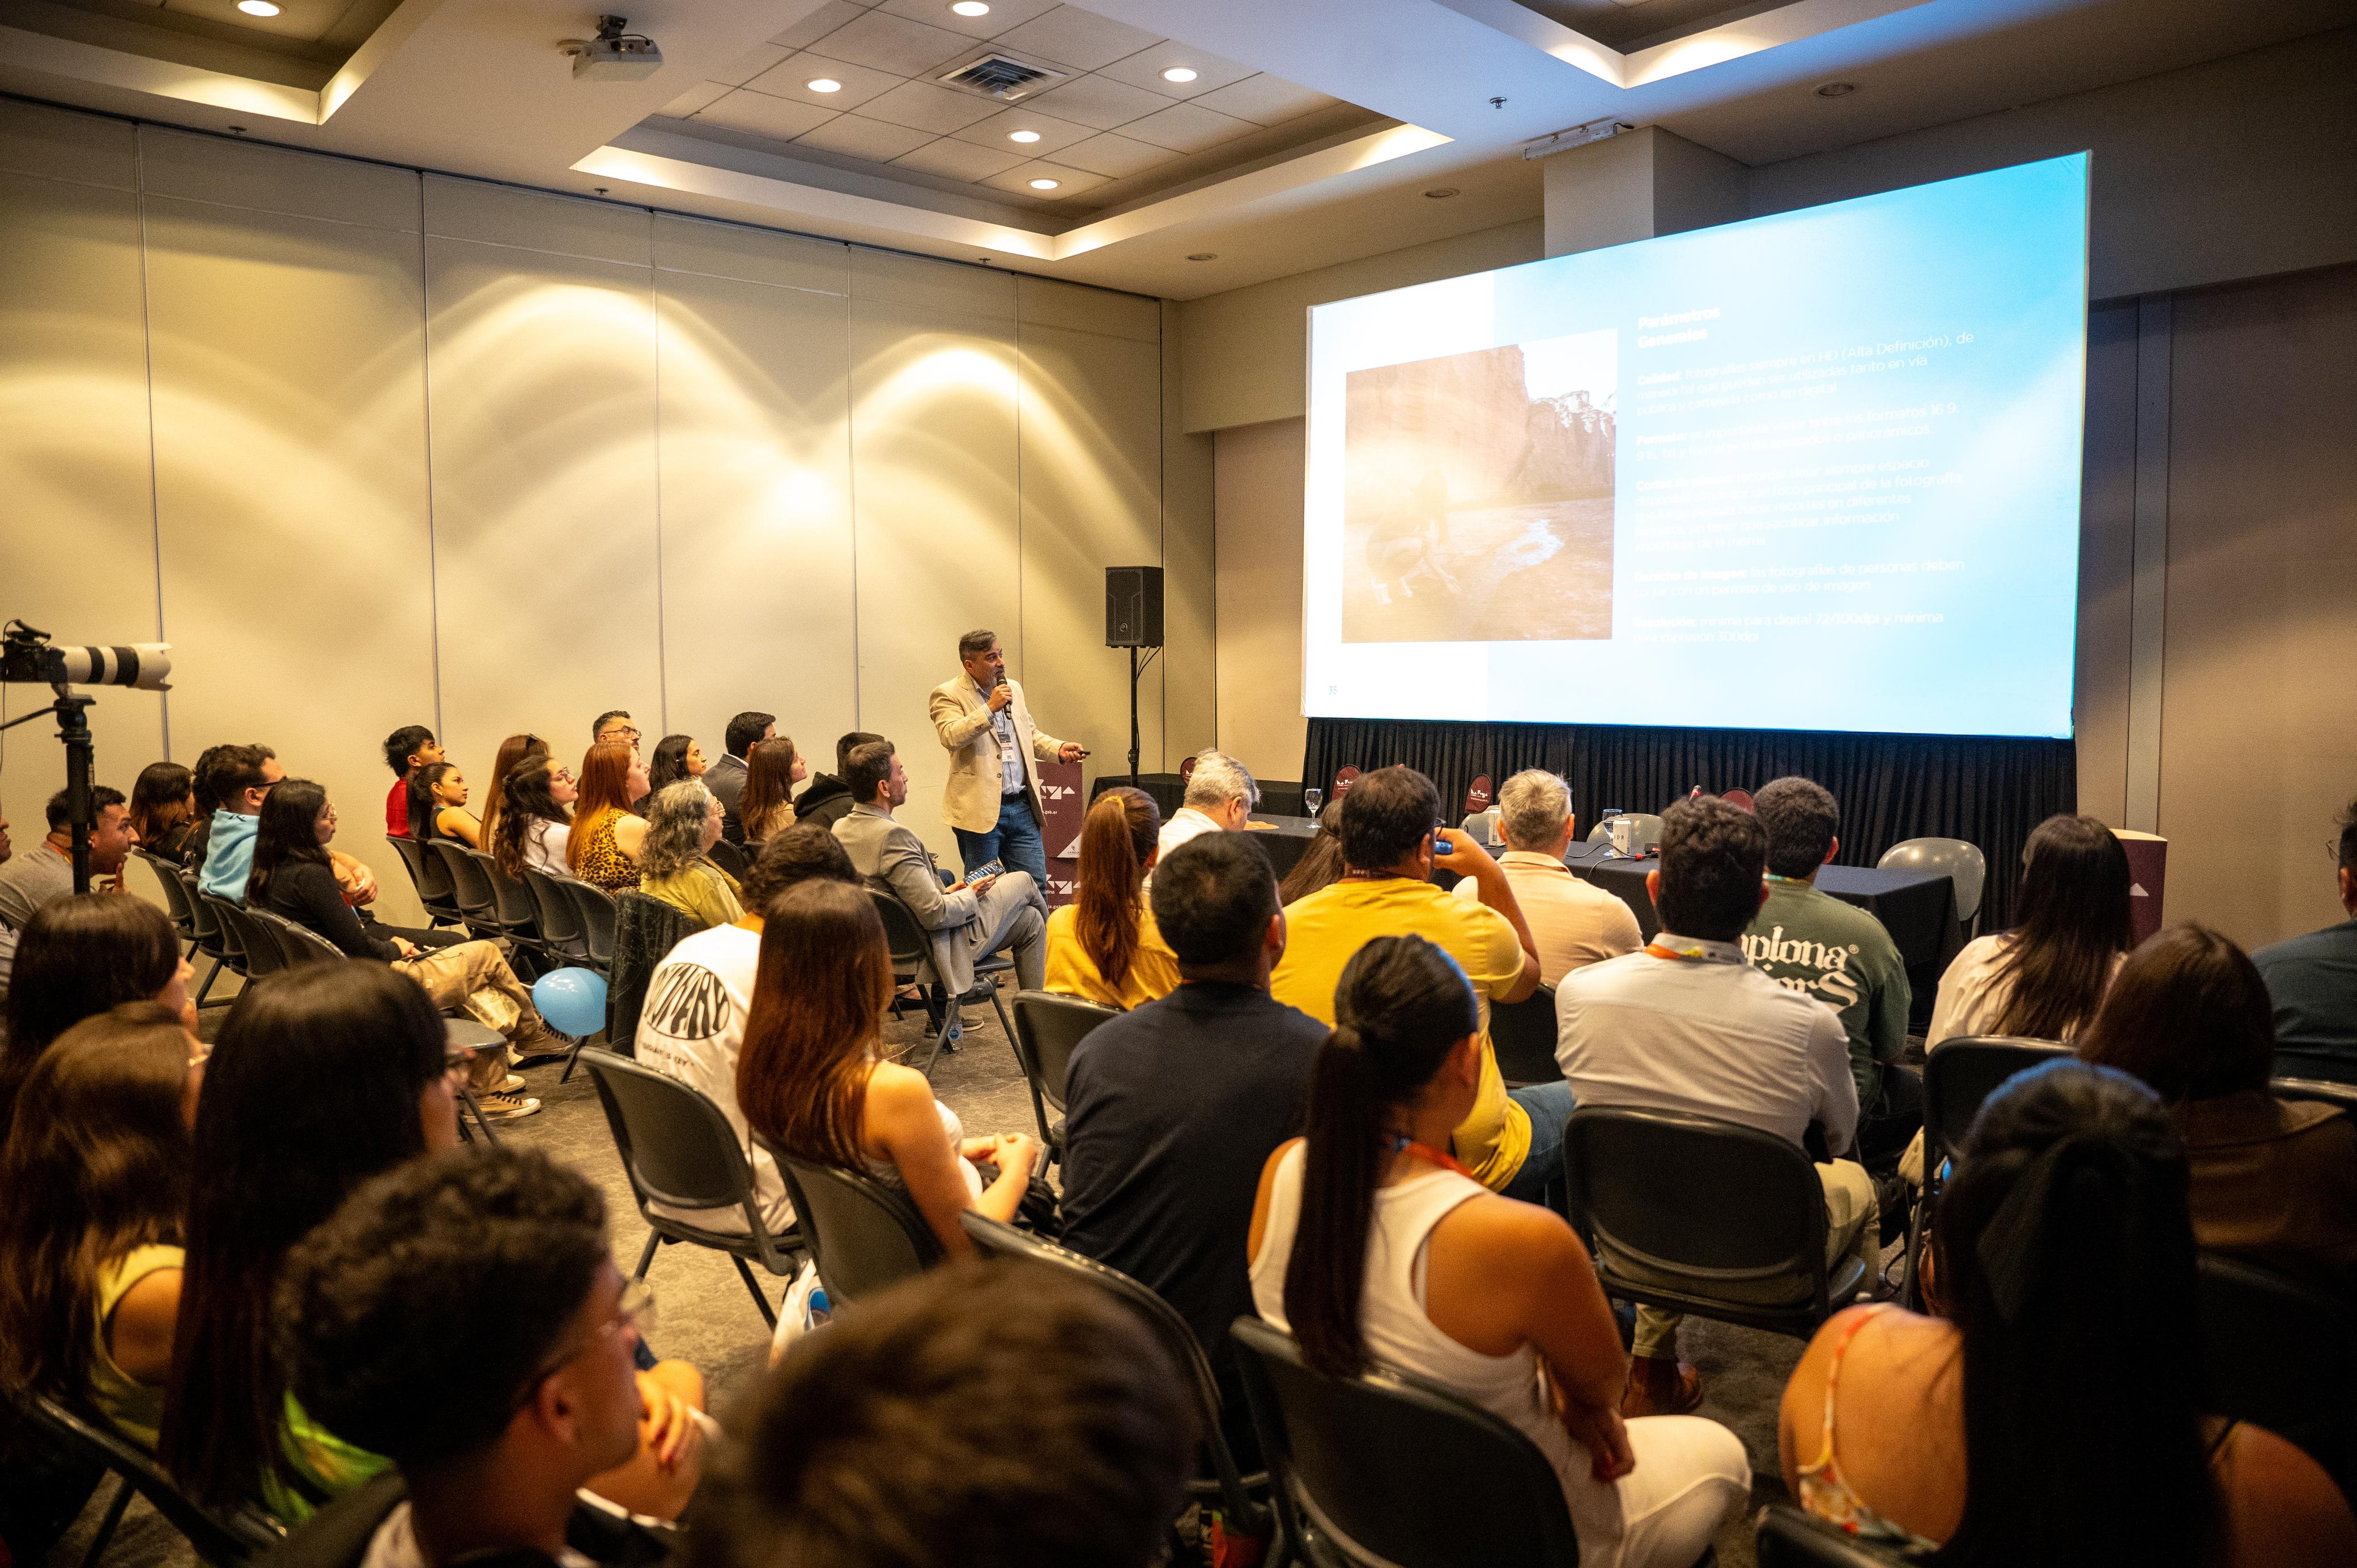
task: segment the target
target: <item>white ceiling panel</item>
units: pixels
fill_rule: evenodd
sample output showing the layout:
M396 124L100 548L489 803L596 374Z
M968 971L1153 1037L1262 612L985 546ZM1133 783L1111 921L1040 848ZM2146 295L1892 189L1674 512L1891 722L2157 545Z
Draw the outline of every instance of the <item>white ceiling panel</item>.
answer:
M834 116L833 112L737 88L694 116L698 123L713 124L789 141L814 129Z
M825 0L824 4L800 22L771 38L773 44L790 49L804 48L863 14L867 7L849 0Z
M952 134L959 139L985 145L1014 148L1025 158L1045 157L1094 134L1093 129L1064 122L1020 106L1000 112ZM1009 140L1009 133L1028 131L1037 134L1037 141L1017 144Z
M1035 199L1049 201L1065 200L1107 182L1103 177L1054 163L1034 160L978 182L984 185ZM1033 188L1030 182L1042 177L1058 181L1055 190L1043 191Z
M1057 161L1113 178L1124 178L1181 157L1182 153L1106 132L1057 152Z
M1171 105L1173 101L1160 94L1091 74L1061 84L1026 101L1028 104L1055 117L1107 131Z
M1242 66L1186 45L1166 40L1099 70L1099 75L1185 101L1255 75L1253 68ZM1183 82L1169 81L1161 73L1171 69L1191 70L1197 73L1193 80Z
M869 11L826 36L816 47L828 57L915 79L971 48L973 42L967 36L900 16Z
M761 45L709 73L708 79L733 86L740 86L787 59L792 51L774 45Z
M1185 152L1200 152L1252 132L1256 128L1252 124L1190 103L1182 102L1121 127L1125 135Z
M914 130L846 113L797 139L797 145L814 146L840 154L877 162L887 162L936 139L930 132Z
M951 9L952 0L887 0L877 8L886 13L942 27L975 38L989 38L1056 8L1060 0L987 0L989 10L980 17L961 16Z
M996 41L1006 47L1036 53L1049 59L1083 70L1092 70L1163 41L1156 35L1065 4L1034 19L997 36Z
M1192 101L1202 106L1263 125L1277 124L1335 103L1335 99L1265 72L1202 94Z
M743 85L753 91L837 112L849 111L899 86L904 78L804 51ZM834 81L839 84L836 91L822 93L809 87L812 81Z
M715 81L706 81L696 85L664 105L660 113L677 118L686 118L710 104L731 90L727 84Z
M1028 161L1025 156L946 137L931 142L893 161L895 166L966 181L980 181Z
M911 80L863 105L863 114L911 128L945 134L955 131L999 112L1001 106L995 101Z

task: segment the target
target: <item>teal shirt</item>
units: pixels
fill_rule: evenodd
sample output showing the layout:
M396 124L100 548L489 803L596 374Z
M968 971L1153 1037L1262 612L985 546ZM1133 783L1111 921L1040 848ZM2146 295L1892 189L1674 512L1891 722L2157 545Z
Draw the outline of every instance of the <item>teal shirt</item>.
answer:
M1849 1037L1852 1071L1862 1113L1880 1105L1881 1065L1896 1060L1905 1047L1911 994L1905 965L1889 932L1872 915L1821 891L1809 883L1769 876L1770 897L1740 940L1748 959L1784 987L1817 997L1836 1011Z

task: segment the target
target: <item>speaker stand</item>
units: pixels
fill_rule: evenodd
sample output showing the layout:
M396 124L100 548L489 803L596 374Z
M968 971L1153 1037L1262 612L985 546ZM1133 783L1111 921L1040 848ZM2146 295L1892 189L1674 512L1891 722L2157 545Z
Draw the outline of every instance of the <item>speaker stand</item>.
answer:
M1140 730L1138 714L1138 682L1141 675L1161 650L1159 647L1153 648L1141 663L1138 647L1133 645L1129 648L1130 675L1130 743L1128 754L1128 769L1131 785L1135 787L1139 777L1141 757Z

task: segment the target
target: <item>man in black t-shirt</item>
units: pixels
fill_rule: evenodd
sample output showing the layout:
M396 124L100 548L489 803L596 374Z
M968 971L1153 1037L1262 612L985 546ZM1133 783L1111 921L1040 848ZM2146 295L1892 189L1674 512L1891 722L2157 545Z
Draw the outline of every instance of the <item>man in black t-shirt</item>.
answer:
M1156 866L1151 897L1156 922L1178 960L1182 983L1168 995L1101 1026L1076 1048L1068 1071L1062 1243L1141 1281L1184 1316L1207 1351L1222 1385L1230 1443L1257 1464L1227 1332L1234 1318L1253 1313L1245 1243L1260 1172L1273 1150L1301 1132L1313 1060L1329 1030L1319 1021L1269 996L1269 973L1286 949L1286 925L1266 852L1247 833L1207 833L1187 843Z

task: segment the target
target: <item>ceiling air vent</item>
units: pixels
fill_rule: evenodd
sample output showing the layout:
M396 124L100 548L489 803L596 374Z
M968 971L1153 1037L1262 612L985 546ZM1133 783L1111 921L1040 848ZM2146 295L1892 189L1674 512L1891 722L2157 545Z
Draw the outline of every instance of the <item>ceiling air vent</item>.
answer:
M1003 102L1015 102L1062 81L1067 73L996 53L986 54L942 74L936 79L941 84Z

